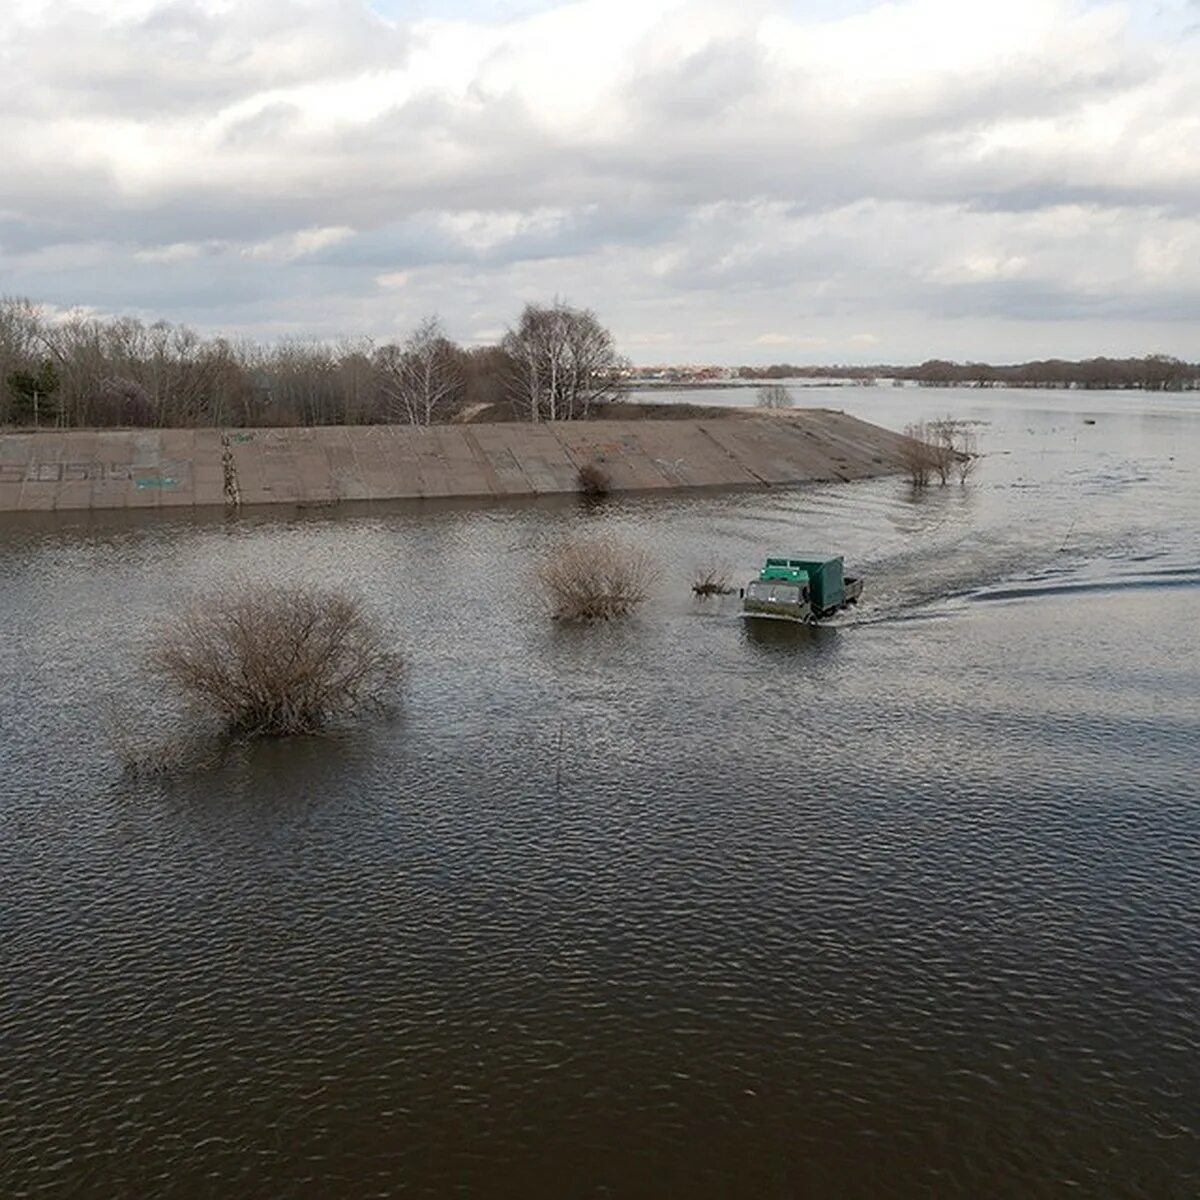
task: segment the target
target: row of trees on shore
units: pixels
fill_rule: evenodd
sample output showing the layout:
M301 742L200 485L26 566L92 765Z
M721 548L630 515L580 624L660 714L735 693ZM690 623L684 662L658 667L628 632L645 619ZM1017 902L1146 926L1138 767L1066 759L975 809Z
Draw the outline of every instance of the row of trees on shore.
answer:
M595 404L615 396L623 364L610 333L590 310L575 308L558 299L547 305L528 304L498 345L467 349L451 341L438 317L427 317L401 341L347 340L335 343L290 338L268 346L252 341L202 337L185 326L123 318L104 320L83 316L53 320L29 300L0 300L0 425L83 427L140 426L245 426L446 422L474 409L487 408L514 419L583 419Z
M81 315L53 319L29 300L0 300L0 425L82 427L131 426L246 426L445 422L484 410L493 419L564 420L586 418L600 403L615 399L631 372L595 313L555 300L548 304L528 304L497 345L468 348L451 341L437 316L426 317L402 341L287 339L271 344L202 336L185 326L123 318L103 320ZM949 385L1114 388L1177 391L1200 388L1200 366L1161 354L1139 358L1040 361L1007 366L930 360L915 367L803 367L790 364L739 368L740 378L764 380L840 377L866 382L885 376L929 386Z
M1082 360L1041 360L1009 365L997 365L975 362L962 363L933 359L916 366L873 365L869 366L799 366L791 364L739 368L737 374L742 379L823 378L835 377L869 382L881 378L892 378L930 386L1074 387L1103 390L1134 389L1157 391L1182 391L1200 388L1200 364L1189 363L1171 356L1156 354L1133 358L1100 357Z

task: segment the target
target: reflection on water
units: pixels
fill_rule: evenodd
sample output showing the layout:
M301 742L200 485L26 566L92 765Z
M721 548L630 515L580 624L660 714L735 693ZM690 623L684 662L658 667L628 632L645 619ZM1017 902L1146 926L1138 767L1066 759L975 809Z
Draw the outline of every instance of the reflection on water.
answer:
M741 620L741 629L747 645L768 653L782 652L782 657L795 662L798 655L836 655L841 635L832 625L808 625L788 620L754 617Z
M660 1196L1189 1195L1197 1193L1200 822L1195 774L1200 685L1196 401L1177 397L847 389L806 397L894 426L947 411L979 421L986 459L973 486L915 494L900 480L756 493L477 505L380 506L363 512L10 520L0 531L0 877L4 886L0 940L0 1195L577 1195ZM152 720L164 699L137 668L145 636L167 609L217 581L260 576L338 583L362 592L395 631L409 661L402 706L391 718L328 738L243 748L205 775L133 784L114 771L96 711L108 695ZM588 630L547 621L532 581L540 557L580 525L649 546L663 567L653 600L633 621ZM768 553L837 550L867 582L862 606L823 628L741 619L736 596L700 603L688 591L698 561L728 560L740 587Z

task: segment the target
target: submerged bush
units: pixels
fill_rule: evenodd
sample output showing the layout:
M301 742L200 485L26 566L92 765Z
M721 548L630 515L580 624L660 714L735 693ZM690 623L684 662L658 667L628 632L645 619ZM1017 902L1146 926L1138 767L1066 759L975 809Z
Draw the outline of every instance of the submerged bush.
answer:
M901 447L901 459L910 482L915 488L923 488L929 486L935 462L936 450L929 440L928 428L924 421L907 425L904 431L905 437Z
M539 577L547 593L552 614L555 618L567 620L603 620L627 615L647 598L656 574L652 560L644 550L609 539L570 541L559 547L541 567Z
M794 404L794 398L790 390L782 384L775 383L761 386L757 389L756 400L756 406L763 409L772 410L779 410L791 408Z
M731 570L727 563L716 561L708 561L697 566L692 583L692 590L695 595L702 597L730 594L733 590L730 584Z
M138 719L110 704L106 716L107 733L113 752L127 775L141 777L180 775L205 770L221 762L230 747L230 741L213 728L164 730L155 727L158 723Z
M150 662L191 707L216 718L228 734L270 737L317 732L334 719L383 702L398 677L401 661L356 598L315 588L272 585L246 585L211 594L181 616L160 636L151 651Z
M964 483L973 471L978 459L978 447L976 435L968 422L950 417L943 417L930 423L929 427L935 444L940 450L936 466L939 481L943 486L948 482L952 473L956 475L960 484Z
M611 489L611 477L608 471L597 461L591 461L579 467L577 474L577 479L579 490L584 495L598 497L607 495Z
M973 471L978 455L975 435L966 422L949 417L927 422L923 421L906 426L904 442L901 451L902 461L913 487L926 488L935 478L944 487L955 473L963 484Z

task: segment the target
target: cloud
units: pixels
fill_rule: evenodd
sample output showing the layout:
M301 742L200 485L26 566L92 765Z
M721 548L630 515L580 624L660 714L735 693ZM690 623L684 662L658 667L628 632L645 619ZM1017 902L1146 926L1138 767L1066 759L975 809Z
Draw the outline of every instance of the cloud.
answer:
M1064 353L1129 347L1190 353L1188 325L1200 314L1200 41L1179 36L1188 12L1147 24L1122 7L1071 0L904 0L839 6L705 0L593 0L514 7L487 20L458 5L458 15L404 19L404 6L337 0L23 0L0 20L0 123L7 159L0 181L0 263L5 287L53 303L165 316L231 332L389 333L427 311L440 310L460 336L504 326L524 301L561 293L596 308L630 347L731 362L790 345L799 353L1020 355L1033 319L1055 322Z
M403 31L383 21L355 0L273 0L269 3L218 4L202 0L87 2L25 4L25 17L9 24L3 42L7 57L23 66L8 75L3 95L11 111L54 121L73 116L93 121L100 117L168 122L184 115L204 116L239 99L290 85L309 85L401 63L409 41Z

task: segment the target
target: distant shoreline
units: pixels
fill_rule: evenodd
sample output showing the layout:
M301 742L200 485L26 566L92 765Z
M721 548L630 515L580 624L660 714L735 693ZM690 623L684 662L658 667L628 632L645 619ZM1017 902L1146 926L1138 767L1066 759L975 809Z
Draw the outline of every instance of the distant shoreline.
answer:
M1156 386L1143 383L1056 381L1020 381L1012 379L967 378L946 380L885 375L857 377L840 373L827 375L739 377L711 379L679 379L639 378L623 381L619 390L625 395L636 392L729 389L756 389L772 382L796 389L886 387L909 388L952 388L1075 391L1131 391L1151 393L1186 393L1200 390L1200 377L1181 381L1176 386Z

